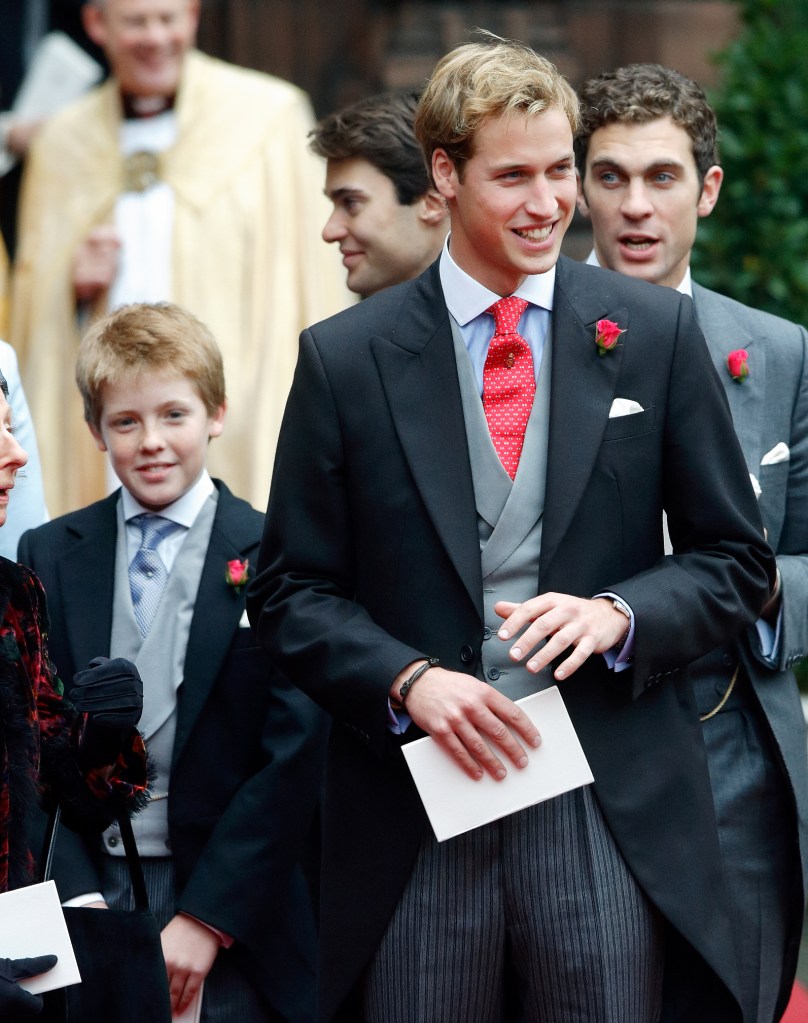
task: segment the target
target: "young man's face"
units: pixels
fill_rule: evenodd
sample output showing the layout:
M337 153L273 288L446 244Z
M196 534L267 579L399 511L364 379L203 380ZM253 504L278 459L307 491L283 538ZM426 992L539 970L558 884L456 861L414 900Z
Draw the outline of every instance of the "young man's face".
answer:
M347 287L364 298L382 289L415 277L437 257L444 234L435 230L443 217L433 201L424 196L408 206L399 202L392 180L363 157L328 161L325 191L334 208L322 232L325 242L338 243L347 272Z
M710 213L717 200L723 173L717 166L708 169L702 189L699 183L691 139L684 129L665 116L645 123L616 122L597 129L591 136L580 189L579 208L592 222L595 252L602 266L642 279L675 288L680 284L688 267L699 218Z
M22 448L12 433L12 413L4 394L0 390L0 527L6 522L11 490L14 485L17 471L27 463L27 454Z
M475 137L473 153L460 174L445 150L438 149L433 156L433 175L438 189L449 203L451 224L451 255L466 273L499 295L508 295L517 289L526 276L548 272L557 261L563 237L575 210L576 186L571 126L562 110L553 108L537 115L513 114L484 120Z
M84 8L84 22L87 33L95 43L104 49L113 73L123 92L140 97L169 97L178 90L184 55L194 43L198 21L198 0L105 0L100 5L90 4Z
M222 405L213 416L208 414L195 385L184 376L150 371L104 387L100 428L90 427L99 449L108 452L113 469L123 484L142 505L152 511L159 511L180 498L199 478L205 466L209 439L221 435L226 408Z

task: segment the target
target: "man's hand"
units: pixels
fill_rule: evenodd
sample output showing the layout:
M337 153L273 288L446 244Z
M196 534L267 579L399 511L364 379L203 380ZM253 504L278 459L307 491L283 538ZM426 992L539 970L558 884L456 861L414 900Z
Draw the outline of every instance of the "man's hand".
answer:
M569 657L559 665L553 676L559 681L572 674L594 653L604 653L616 645L626 633L628 622L627 617L614 608L610 600L603 598L585 599L563 594L549 592L531 599L521 604L501 601L495 605L494 611L505 619L497 635L503 641L516 640L510 650L510 655L514 661L521 661L529 656L526 666L530 672L536 673L549 664L566 649L573 648ZM546 638L547 642L541 650L534 649Z
M72 282L77 301L82 302L94 301L99 295L110 287L115 278L118 268L118 256L121 244L112 225L102 225L93 229L79 246L74 257L72 271Z
M220 946L219 938L208 927L181 912L175 916L161 932L161 942L168 978L172 1015L179 1015L187 1009L213 965Z
M406 700L406 710L416 725L426 732L454 758L460 768L474 780L482 778L484 770L497 780L503 779L508 772L496 753L504 754L515 766L522 768L527 765L527 757L518 737L531 747L537 747L541 741L538 731L524 712L505 696L472 676L446 670L436 666L427 670L410 691ZM415 662L400 673L391 688L391 699L397 700L400 687L419 665Z

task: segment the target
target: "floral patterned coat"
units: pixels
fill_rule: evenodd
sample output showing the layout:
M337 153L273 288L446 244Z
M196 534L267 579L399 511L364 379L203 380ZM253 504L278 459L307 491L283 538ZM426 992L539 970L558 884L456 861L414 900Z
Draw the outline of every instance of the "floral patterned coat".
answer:
M130 743L111 770L82 771L75 756L83 720L62 697L62 685L47 655L48 622L44 590L35 575L25 567L0 557L0 892L29 883L34 879L34 860L29 844L29 828L31 813L41 795L48 801L59 800L64 822L79 830L102 830L119 810L136 804L143 794L146 782L146 755L141 737L133 730Z

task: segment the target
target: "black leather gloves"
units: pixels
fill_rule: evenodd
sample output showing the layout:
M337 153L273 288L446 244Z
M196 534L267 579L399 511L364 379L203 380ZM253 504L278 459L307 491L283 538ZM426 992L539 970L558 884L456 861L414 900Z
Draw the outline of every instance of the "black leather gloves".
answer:
M0 958L0 1018L6 1023L11 1023L38 1015L41 1011L43 1006L42 998L31 994L18 985L17 981L35 976L53 968L57 961L56 955L44 955L39 957L16 959Z
M87 713L87 723L81 743L81 761L85 767L100 767L113 763L140 718L143 700L143 685L136 666L127 659L96 657L86 669L75 674L67 696L77 711Z

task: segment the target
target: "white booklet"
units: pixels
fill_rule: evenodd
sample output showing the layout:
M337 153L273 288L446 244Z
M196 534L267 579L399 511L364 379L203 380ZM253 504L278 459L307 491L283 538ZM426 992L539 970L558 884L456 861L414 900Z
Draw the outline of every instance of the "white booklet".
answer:
M56 954L59 960L52 970L19 982L21 986L34 995L82 982L54 880L50 880L0 894L0 956L14 959Z
M541 732L542 742L538 748L526 747L528 765L521 770L499 755L509 772L501 782L486 774L476 782L460 770L452 758L429 736L404 745L403 751L436 837L440 842L570 790L593 782L593 775L557 685L516 702Z
M28 69L11 108L15 119L30 121L46 118L77 98L101 79L104 73L103 68L68 36L60 32L51 32L44 37L37 46ZM0 174L6 174L16 161L16 156L5 150L0 150Z

